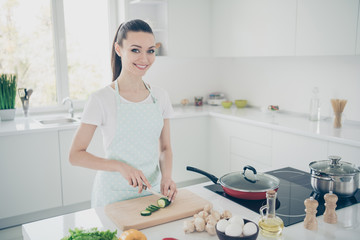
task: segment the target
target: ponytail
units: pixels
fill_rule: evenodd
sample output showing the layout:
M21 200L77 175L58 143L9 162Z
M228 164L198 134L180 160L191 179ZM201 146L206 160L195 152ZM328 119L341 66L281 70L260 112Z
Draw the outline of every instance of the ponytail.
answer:
M111 65L113 74L112 81L115 81L119 76L121 72L122 68L122 64L120 56L116 53L115 48L115 43L118 43L120 47L121 45L122 47L123 39L127 39L127 34L129 31L138 32L145 32L153 34L151 27L145 22L144 21L139 19L135 19L121 24L117 30L113 41L111 55Z

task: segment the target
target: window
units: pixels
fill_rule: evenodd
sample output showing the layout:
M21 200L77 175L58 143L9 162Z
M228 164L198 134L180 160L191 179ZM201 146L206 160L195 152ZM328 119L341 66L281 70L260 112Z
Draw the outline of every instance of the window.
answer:
M108 2L115 1L93 0L7 0L0 0L0 72L16 72L18 76L18 87L32 88L34 92L30 99L31 109L49 108L61 105L62 99L68 96L74 100L84 101L94 91L111 82L110 53L109 25ZM17 98L17 107L21 108L20 98Z
M105 0L64 0L65 33L66 39L68 72L70 99L86 99L90 93L111 82L110 67L110 57L109 32L107 16L107 5Z

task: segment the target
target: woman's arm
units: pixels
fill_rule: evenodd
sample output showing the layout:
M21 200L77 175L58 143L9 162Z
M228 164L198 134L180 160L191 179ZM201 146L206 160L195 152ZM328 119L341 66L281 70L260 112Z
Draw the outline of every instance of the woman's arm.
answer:
M75 166L79 166L88 168L96 170L111 171L116 171L120 173L133 187L139 187L139 192L141 192L143 185L142 180L150 187L150 184L143 173L139 170L132 167L120 161L102 158L94 155L86 151L92 139L94 134L97 127L96 125L81 123L74 137L70 151L69 158L70 163Z
M172 201L175 199L177 192L176 184L175 183L172 179L172 150L170 140L170 126L169 119L164 119L164 124L160 137L160 160L159 158L161 172L162 174L161 186L161 190L162 194L168 196L170 201Z

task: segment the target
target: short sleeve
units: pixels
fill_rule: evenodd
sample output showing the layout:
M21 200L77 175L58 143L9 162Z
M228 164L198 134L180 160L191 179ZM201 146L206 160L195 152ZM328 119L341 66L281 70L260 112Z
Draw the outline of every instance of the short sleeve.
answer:
M165 90L164 92L164 96L163 109L163 118L166 119L171 118L174 113L174 111L168 94Z
M101 102L100 101L95 94L91 94L84 108L81 120L81 122L98 126L102 125L103 121L103 118L104 114L102 113L103 109L101 106Z

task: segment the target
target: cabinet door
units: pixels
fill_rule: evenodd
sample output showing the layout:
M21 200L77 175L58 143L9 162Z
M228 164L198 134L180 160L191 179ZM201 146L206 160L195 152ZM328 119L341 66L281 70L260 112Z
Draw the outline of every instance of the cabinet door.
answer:
M61 193L61 187L60 166L58 144L58 135L56 130L51 132L47 132L5 136L0 137L0 151L1 155L0 168L0 190L1 194L0 215L0 219L48 209L62 206Z
M349 145L331 142L329 142L328 149L328 155L336 155L341 157L342 159L341 161L349 162L354 164L358 166L360 166L360 147L351 146Z
M255 1L251 0L229 0L225 1L219 0L214 0L213 3L213 43L214 55L219 57L256 56L293 56L295 52L296 6L296 0L259 0Z
M211 28L211 1L205 0L172 0L168 2L168 56L187 57L204 57L211 56L211 36L210 32Z
M92 187L96 171L94 170L76 166L72 166L69 161L69 152L74 134L75 134L76 130L73 129L69 130L65 130L59 131L60 146L61 166L62 181L63 203L65 206L68 205L90 201L91 199L91 195ZM97 129L91 142L88 148L88 151L93 154L100 157L104 157L105 156L103 148L103 144L101 132Z
M296 45L296 55L354 55L356 47L355 45L357 26L358 7L359 1L357 0L298 0L297 22Z
M273 167L277 168L286 167L291 167L308 172L309 172L309 162L327 159L327 148L328 144L327 141L320 140L308 137L301 136L282 132L277 132L273 131L273 154L272 158L273 162Z
M202 178L203 176L197 173L191 172L186 170L186 166L193 166L204 170L208 170L208 117L195 117L193 118L187 118L171 119L170 123L171 133L171 142L173 153L173 178L176 183Z

